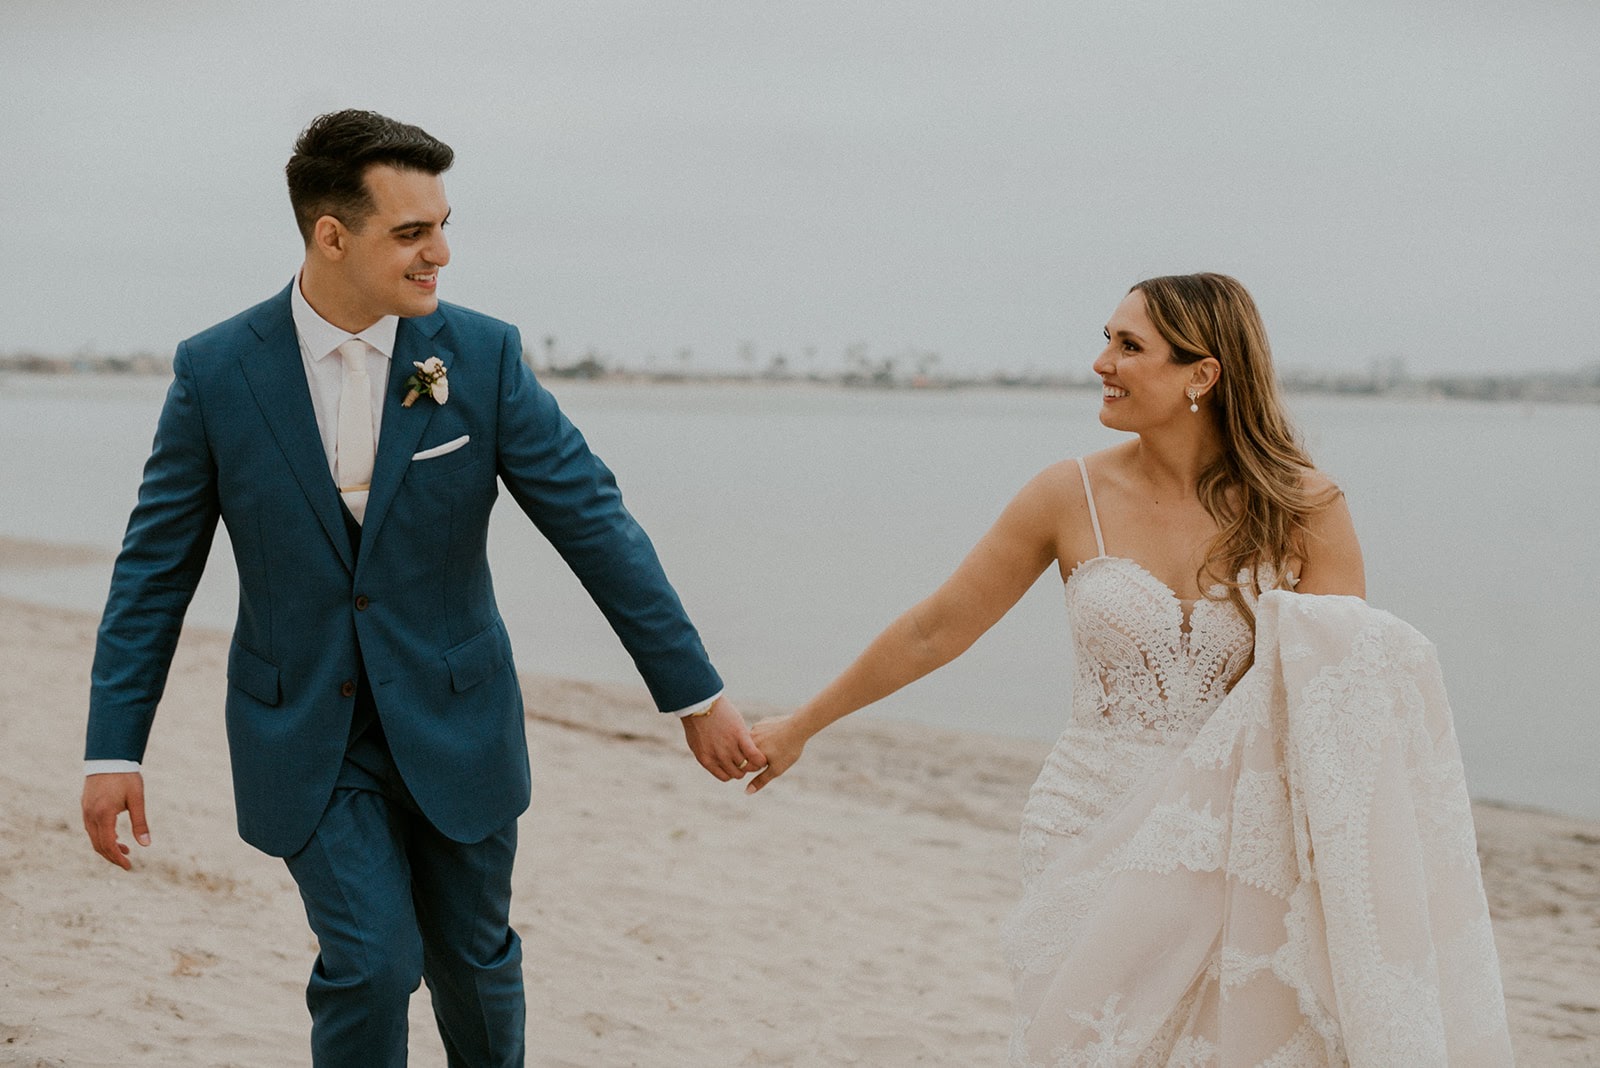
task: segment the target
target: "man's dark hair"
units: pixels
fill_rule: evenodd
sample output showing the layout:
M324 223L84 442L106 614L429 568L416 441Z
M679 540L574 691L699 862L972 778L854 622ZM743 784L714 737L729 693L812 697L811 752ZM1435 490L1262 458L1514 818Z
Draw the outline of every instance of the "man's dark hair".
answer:
M286 169L290 199L302 237L309 245L316 219L329 214L357 232L376 207L364 182L365 168L376 163L437 175L451 167L454 150L416 126L402 123L371 111L349 109L317 116L300 134Z

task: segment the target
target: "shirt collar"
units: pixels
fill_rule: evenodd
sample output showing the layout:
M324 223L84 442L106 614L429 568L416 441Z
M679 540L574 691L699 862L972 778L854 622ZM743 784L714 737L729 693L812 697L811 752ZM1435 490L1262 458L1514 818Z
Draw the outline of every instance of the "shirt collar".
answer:
M337 350L338 346L353 337L361 339L387 359L392 358L399 318L394 315L386 315L370 326L354 335L326 321L311 307L301 291L300 277L298 273L291 289L291 310L296 331L309 357L314 361L320 361Z

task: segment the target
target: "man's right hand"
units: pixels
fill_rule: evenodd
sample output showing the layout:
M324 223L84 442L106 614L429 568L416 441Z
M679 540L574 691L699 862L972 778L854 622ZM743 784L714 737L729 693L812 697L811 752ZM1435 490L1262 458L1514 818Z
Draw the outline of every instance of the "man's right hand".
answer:
M766 765L766 759L755 746L743 717L725 696L719 696L705 715L683 717L681 721L689 747L701 765L720 781L738 780Z
M117 822L121 812L128 812L134 839L142 846L149 846L151 840L146 820L142 774L137 772L91 774L85 777L82 798L83 823L95 851L108 861L130 871L129 847L120 842L117 835Z

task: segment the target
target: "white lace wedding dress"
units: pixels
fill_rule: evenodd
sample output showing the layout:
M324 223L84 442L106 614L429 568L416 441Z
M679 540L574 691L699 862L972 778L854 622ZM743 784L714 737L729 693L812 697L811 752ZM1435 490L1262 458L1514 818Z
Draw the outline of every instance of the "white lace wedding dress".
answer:
M1087 1066L1498 1066L1512 1063L1504 1004L1460 759L1433 648L1415 629L1355 598L1299 595L1277 589L1274 575L1256 575L1254 666L1229 690L1252 648L1251 629L1227 600L1202 599L1191 608L1133 560L1106 555L1086 472L1082 471L1100 555L1078 566L1065 586L1077 665L1071 720L1035 783L1022 820L1023 897L1002 933L1020 1004L1009 1059L1020 1068Z

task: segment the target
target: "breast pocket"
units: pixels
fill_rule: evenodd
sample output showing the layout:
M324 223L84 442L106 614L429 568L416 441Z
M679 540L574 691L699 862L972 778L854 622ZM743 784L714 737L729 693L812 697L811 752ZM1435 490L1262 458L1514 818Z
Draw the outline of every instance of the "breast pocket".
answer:
M479 455L479 446L475 440L468 439L457 447L449 448L454 442L446 442L420 450L411 459L405 477L408 482L425 481L460 472L472 465Z

